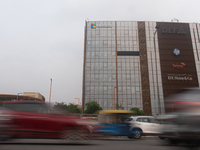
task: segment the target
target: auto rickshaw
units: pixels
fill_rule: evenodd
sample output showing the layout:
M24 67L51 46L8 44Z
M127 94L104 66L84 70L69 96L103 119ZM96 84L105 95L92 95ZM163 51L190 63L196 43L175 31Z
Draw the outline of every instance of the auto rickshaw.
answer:
M134 133L131 133L129 124L124 122L125 120L129 118L129 117L134 115L134 111L118 110L103 110L99 112L98 117L98 127L95 132L99 134L107 135L122 136L130 136Z

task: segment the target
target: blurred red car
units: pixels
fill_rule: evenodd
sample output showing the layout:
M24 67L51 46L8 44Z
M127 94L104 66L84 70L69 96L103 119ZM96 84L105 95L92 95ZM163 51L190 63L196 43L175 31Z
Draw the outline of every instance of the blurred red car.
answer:
M12 102L7 102L3 104L5 107L9 109L10 110L3 110L2 113L4 114L8 114L13 117L12 118L12 126L10 126L9 130L9 134L8 134L10 138L43 138L64 139L77 140L81 139L81 140L90 138L89 137L89 131L87 127L87 126L79 124L80 117L75 116L73 115L69 115L59 114L51 109L46 103L37 101L10 101Z

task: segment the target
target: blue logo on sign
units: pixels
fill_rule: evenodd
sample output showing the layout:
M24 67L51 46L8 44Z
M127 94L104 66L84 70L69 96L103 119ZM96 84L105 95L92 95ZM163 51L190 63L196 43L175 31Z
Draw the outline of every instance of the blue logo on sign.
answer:
M178 56L179 54L180 56L180 50L176 48L173 50L174 55Z

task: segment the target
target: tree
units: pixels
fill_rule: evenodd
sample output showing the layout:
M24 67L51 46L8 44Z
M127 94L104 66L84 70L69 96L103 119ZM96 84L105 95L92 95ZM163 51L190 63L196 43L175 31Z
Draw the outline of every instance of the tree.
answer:
M54 106L53 107L54 110L65 111L65 112L69 112L67 104L63 102L56 102Z
M76 104L71 103L68 105L68 109L74 113L80 114L81 113L81 109L79 108L78 107Z
M99 104L95 101L90 102L86 103L86 110L83 112L86 114L93 114L100 110L102 110L102 109Z
M144 116L145 114L142 109L141 111L139 108L135 107L133 108L131 108L130 111L134 111L136 115Z
M67 105L67 103L63 102L56 102L56 103L53 108L54 110L58 110L64 113L76 113L80 114L81 113L81 109L79 108L78 107L76 104L70 103Z

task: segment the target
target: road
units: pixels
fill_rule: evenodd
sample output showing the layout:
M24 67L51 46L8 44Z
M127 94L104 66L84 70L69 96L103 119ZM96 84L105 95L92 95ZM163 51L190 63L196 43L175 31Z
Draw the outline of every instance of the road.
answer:
M200 148L192 147L185 145L180 145L178 146L166 144L168 143L157 138L150 138L144 137L146 138L142 138L139 140L131 140L127 138L112 138L100 140L92 140L85 142L69 142L67 143L61 140L48 140L28 139L21 139L3 142L0 143L0 150L67 150L65 149L72 150L123 150L173 150L179 150L200 149Z

